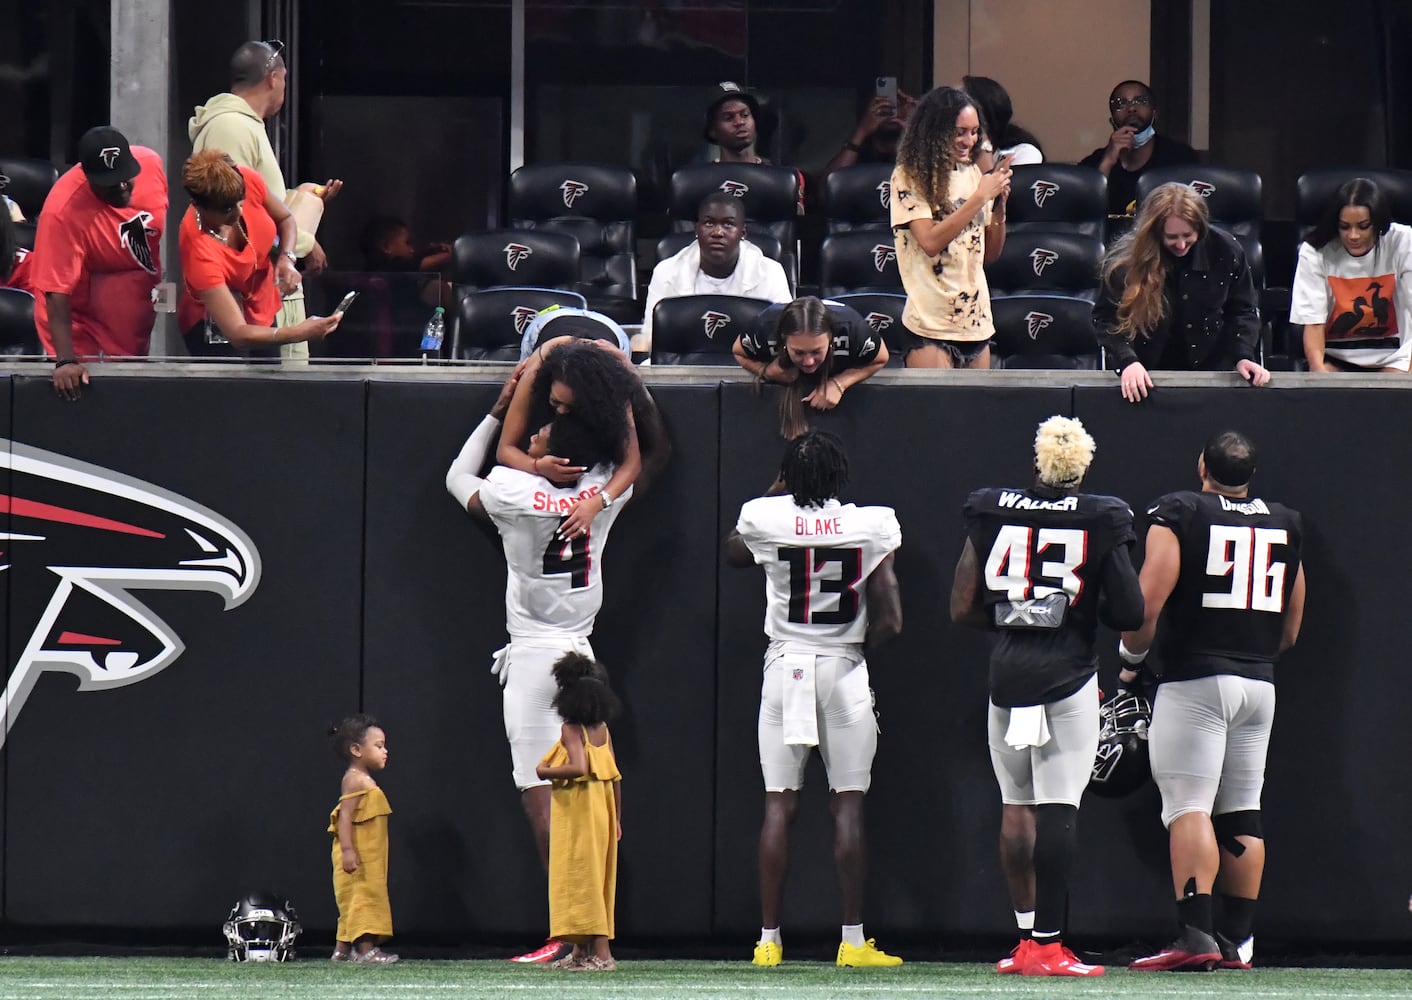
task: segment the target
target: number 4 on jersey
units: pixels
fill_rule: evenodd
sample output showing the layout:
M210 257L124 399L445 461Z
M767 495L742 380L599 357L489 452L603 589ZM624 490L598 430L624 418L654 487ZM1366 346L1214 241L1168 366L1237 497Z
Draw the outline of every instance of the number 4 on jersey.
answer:
M560 539L557 534L552 535L543 556L542 572L545 577L566 574L570 575L570 588L577 589L589 586L589 545L590 533L586 531L581 535L571 539Z

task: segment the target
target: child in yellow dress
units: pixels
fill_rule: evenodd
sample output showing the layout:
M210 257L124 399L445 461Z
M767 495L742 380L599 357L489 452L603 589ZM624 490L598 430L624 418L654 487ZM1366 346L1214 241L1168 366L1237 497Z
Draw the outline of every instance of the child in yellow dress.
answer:
M339 802L330 815L328 832L335 835L332 844L333 885L339 916L333 961L350 961L361 964L384 964L398 961L398 956L377 947L393 933L387 884L388 852L387 818L391 812L389 803L370 772L384 770L388 755L385 732L370 715L357 715L344 720L330 730L337 754L347 762Z
M550 937L573 943L573 953L552 963L553 967L582 971L612 971L616 966L608 943L614 936L614 923L618 842L621 836L621 781L607 724L620 708L619 700L609 686L606 670L597 662L581 654L567 653L552 666L558 689L553 705L564 721L560 740L537 765L537 777L552 781L549 880Z

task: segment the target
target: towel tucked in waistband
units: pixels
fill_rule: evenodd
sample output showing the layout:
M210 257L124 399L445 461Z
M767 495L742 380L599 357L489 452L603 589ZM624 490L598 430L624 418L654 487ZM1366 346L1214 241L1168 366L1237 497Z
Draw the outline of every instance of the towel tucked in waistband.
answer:
M811 654L787 653L780 657L783 689L782 709L783 713L783 736L785 745L818 746L818 736L815 657Z
M1031 747L1041 747L1049 741L1050 736L1044 704L1011 708L1009 725L1005 735L1005 743L1015 749L1025 749Z

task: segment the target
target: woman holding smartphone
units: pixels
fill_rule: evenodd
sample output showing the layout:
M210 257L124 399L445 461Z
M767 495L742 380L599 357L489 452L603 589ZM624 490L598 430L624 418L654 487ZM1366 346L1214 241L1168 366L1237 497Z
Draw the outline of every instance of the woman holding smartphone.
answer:
M989 369L989 345L994 331L984 265L998 257L1005 240L1005 205L1011 179L1010 158L1001 156L990 173L983 173L972 158L979 148L981 127L975 101L957 88L939 87L920 99L902 136L891 182L891 222L895 236L898 264L908 299L902 315L908 367Z
M184 283L177 317L188 349L195 356L279 356L279 345L321 339L338 327L341 312L329 317L311 317L290 326L274 326L283 296L301 284L292 253L298 227L285 205L271 194L257 171L236 165L225 153L207 150L190 156L183 169L183 184L192 201L179 227L179 248Z

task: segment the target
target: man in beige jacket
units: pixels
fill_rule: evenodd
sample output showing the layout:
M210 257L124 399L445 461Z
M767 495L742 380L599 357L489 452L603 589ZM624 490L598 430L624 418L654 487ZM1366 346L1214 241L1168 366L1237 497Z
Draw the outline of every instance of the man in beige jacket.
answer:
M264 123L278 114L285 102L287 69L281 55L282 42L250 41L240 46L231 58L231 92L215 95L207 104L197 107L187 129L195 152L211 149L225 152L237 163L259 171L272 193L286 203L290 198ZM316 273L327 266L327 258L311 231L301 227L295 247L280 250L306 260L305 272ZM302 286L285 297L278 325L292 325L306 318ZM343 182L331 179L326 185L301 185L299 190L326 202L336 195ZM285 359L308 359L308 343L284 344L280 352Z

